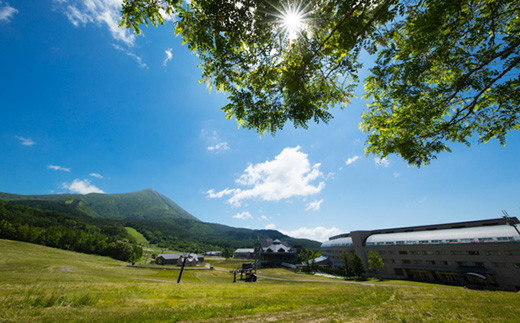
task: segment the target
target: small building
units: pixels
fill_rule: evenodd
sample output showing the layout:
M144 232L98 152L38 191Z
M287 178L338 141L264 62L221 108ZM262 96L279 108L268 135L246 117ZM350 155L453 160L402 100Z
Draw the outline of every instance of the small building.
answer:
M208 256L221 257L222 255L222 251L207 251L203 254L206 256Z
M233 258L238 259L254 259L255 257L255 249L253 248L240 248L234 251Z
M276 239L277 240L272 241L272 244L262 248L261 257L261 263L260 261L262 267L278 267L282 266L282 263L291 264L296 264L298 261L297 252L291 248L283 244L280 240Z
M158 264L165 265L182 265L184 254L178 253L174 254L159 254L156 258L155 262ZM188 260L187 258L186 266L193 266L200 265L203 261L204 263L204 256L200 255L192 254L190 254Z

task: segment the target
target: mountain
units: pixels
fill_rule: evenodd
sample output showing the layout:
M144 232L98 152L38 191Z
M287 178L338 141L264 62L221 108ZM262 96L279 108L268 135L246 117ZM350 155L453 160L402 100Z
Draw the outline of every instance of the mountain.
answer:
M93 217L112 219L135 219L157 221L176 219L187 219L196 221L200 221L168 198L155 191L150 189L130 193L114 194L106 194L92 193L84 195L76 194L31 195L21 195L5 193L0 193L0 201L13 202L37 208L49 209L41 206L44 203L37 203L37 201L53 201L69 205L81 212Z
M300 245L308 249L318 249L322 243L313 240L292 238L275 230L256 230L241 228L237 228L215 223L204 223L161 194L151 189L141 191L121 194L105 194L93 193L84 195L74 194L32 195L21 195L5 193L0 193L0 201L32 208L38 210L51 211L78 218L88 224L112 224L132 227L145 236L147 240L154 244L176 250L186 250L214 248L252 248L256 242L268 239L277 239L288 242L291 246Z

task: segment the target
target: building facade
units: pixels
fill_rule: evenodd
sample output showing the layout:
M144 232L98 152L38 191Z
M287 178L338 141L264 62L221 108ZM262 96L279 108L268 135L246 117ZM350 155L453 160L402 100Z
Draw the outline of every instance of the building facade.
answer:
M341 266L340 256L343 251L350 252L355 251L362 259L367 268L368 253L375 250L382 259L385 265L380 275L385 278L418 280L493 289L520 290L520 234L514 225L519 222L517 218L500 218L495 219L421 226L365 231L354 231L332 237L321 246L322 254L328 257L335 266Z

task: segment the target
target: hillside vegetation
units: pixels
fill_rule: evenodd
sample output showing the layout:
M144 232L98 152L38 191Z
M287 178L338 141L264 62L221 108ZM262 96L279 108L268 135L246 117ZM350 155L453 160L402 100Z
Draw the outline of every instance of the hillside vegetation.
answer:
M280 322L313 322L317 321L364 322L520 322L520 295L516 293L466 290L462 288L423 284L408 286L389 281L387 285L363 285L293 273L279 269L262 270L258 273L260 278L257 283L233 282L233 275L219 267L220 260L209 260L218 270L185 270L180 284L175 284L180 271L132 268L121 262L105 257L81 254L31 244L0 239L0 298L2 302L0 321L25 322L33 321L138 322L164 321L175 322L226 322L230 321L251 322L265 321ZM264 278L274 276L282 281ZM222 262L230 266L239 265L234 263Z
M278 239L288 242L291 246L300 245L308 249L317 249L321 246L319 242L306 239L294 239L275 230L255 230L231 227L219 224L202 222L162 195L152 190L148 189L139 192L120 194L89 194L85 195L71 194L39 195L20 195L4 193L0 193L0 201L4 201L9 205L20 205L37 210L54 212L65 216L69 216L91 225L112 225L132 228L142 235L149 243L159 247L174 250L201 252L209 250L218 250L253 247L256 241L268 239ZM33 241L11 235L3 237L25 241Z
M142 257L142 247L135 245L135 240L122 225L105 221L98 222L94 219L90 219L89 223L83 221L86 217L79 218L52 211L45 211L25 206L0 202L0 238L23 241L69 250L92 254L103 255L126 261L136 261Z
M198 219L183 209L178 205L166 197L151 189L147 189L141 191L129 193L117 194L106 194L92 193L84 195L78 194L31 195L20 195L4 193L0 193L0 200L7 201L16 201L17 205L23 203L29 206L38 207L35 205L42 205L41 201L58 201L72 206L83 213L96 217L112 219L131 219L156 220L179 219L188 219L198 221Z

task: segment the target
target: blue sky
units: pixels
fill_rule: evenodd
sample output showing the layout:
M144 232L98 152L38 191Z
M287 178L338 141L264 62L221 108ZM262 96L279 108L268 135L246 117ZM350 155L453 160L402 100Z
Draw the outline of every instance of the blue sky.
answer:
M443 153L429 165L419 168L410 167L397 156L381 161L363 153L365 137L358 127L366 102L359 98L344 110L333 109L334 119L327 125L311 125L308 130L295 129L289 124L274 137L239 128L234 120L227 120L220 108L226 104L226 94L211 92L199 81L201 73L197 57L189 52L173 34L173 24L146 29L138 36L117 27L120 0L44 0L38 1L0 0L0 117L0 191L19 194L80 193L96 192L121 193L151 188L167 196L202 221L251 228L274 228L293 236L324 240L329 236L347 231L473 220L500 217L504 208L512 216L520 216L520 135L511 132L504 149L494 140L487 144L467 146L453 145L453 153Z

